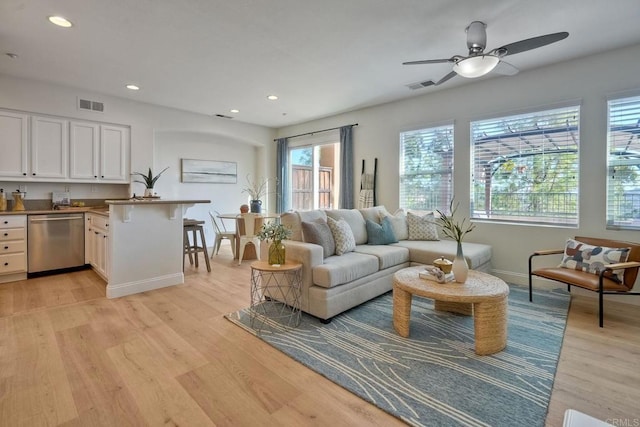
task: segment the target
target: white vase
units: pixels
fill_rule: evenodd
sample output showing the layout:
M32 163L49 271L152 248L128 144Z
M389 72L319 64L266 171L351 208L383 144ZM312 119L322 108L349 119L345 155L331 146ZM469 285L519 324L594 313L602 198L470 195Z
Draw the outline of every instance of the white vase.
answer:
M144 193L144 197L152 197L153 195L153 188L146 188Z
M456 255L454 259L452 267L452 271L454 275L454 278L457 283L465 283L467 278L469 269L465 258L462 251L462 247L461 242L458 242Z

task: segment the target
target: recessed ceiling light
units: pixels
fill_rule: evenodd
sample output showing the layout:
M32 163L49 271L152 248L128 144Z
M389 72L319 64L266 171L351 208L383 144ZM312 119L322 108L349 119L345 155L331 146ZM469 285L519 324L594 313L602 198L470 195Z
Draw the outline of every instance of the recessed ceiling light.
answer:
M66 28L72 27L73 24L70 21L63 17L59 16L49 16L48 19L50 22L58 26Z
M140 89L140 87L136 85L132 84L128 84L127 86L126 84L126 88L130 90L136 91Z
M233 113L238 113L241 112L237 109L231 109L230 112Z
M268 95L267 98L269 100L277 100L278 98L278 96L274 95Z

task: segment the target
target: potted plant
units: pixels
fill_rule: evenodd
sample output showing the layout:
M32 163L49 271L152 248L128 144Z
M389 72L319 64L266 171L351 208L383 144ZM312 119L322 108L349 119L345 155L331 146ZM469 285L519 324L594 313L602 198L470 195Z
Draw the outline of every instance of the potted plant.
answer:
M453 262L452 270L456 282L461 283L465 283L468 273L468 266L462 250L462 241L465 235L472 231L476 226L471 223L466 223L467 219L465 217L459 222L454 218L459 205L452 200L449 207L450 215L445 214L439 210L435 210L439 214L438 222L444 234L457 242L457 248L456 255Z
M139 175L143 180L136 180L133 182L144 183L145 187L144 197L153 197L153 189L156 182L163 172L167 170L169 167L164 168L158 175L154 176L150 167L147 175L139 172L133 172L132 175Z
M281 265L285 263L285 247L282 241L288 239L292 234L292 230L279 223L270 222L265 224L264 224L257 236L260 240L272 241L269 247L268 256L268 263L271 265Z
M243 188L242 192L249 194L250 198L250 211L253 213L260 213L261 211L262 202L261 198L267 193L268 183L268 179L260 181L251 179L248 173L246 177L247 185Z

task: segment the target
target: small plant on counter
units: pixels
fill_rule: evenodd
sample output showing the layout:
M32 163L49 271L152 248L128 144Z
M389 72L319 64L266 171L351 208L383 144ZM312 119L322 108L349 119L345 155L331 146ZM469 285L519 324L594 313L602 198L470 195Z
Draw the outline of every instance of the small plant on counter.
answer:
M164 168L159 174L154 177L151 168L149 168L148 173L146 175L142 173L138 172L133 172L132 175L139 175L144 180L136 180L133 182L143 183L147 189L153 189L156 182L163 172L167 170L169 167Z

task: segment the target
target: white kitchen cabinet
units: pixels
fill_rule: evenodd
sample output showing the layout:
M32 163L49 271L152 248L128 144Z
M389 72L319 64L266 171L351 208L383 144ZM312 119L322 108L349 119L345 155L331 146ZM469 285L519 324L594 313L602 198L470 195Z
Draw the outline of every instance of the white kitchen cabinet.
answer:
M26 215L0 215L0 283L27 279L27 248Z
M109 125L101 125L96 123L72 121L70 125L70 180L89 180L97 182L124 183L129 183L129 162L130 154L129 128L121 126Z
M129 169L130 147L130 134L129 127L109 125L100 125L100 165L101 179L105 181L129 183L130 179Z
M85 264L88 265L92 264L92 237L93 233L92 222L92 214L88 213L85 213Z
M69 144L68 133L68 121L63 119L40 116L31 116L30 155L30 169L28 173L32 178L43 179L64 179L68 177L68 148Z
M109 277L110 263L109 232L109 217L95 214L90 216L90 224L87 229L87 234L85 244L89 246L88 255L86 250L84 255L89 257L89 262L94 270L104 279L108 282Z
M70 179L97 180L99 177L99 125L96 123L71 121L70 124L69 138L70 142L69 149L69 153Z
M0 140L2 143L2 151L0 157L0 177L13 178L22 178L28 174L28 147L29 143L28 134L28 123L29 115L10 111L0 110Z

